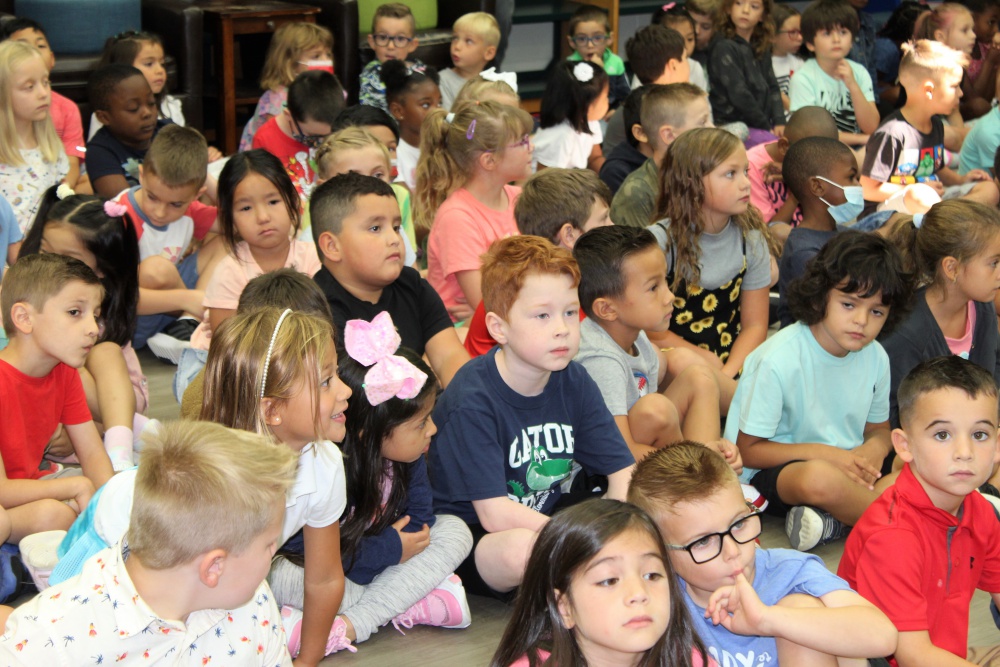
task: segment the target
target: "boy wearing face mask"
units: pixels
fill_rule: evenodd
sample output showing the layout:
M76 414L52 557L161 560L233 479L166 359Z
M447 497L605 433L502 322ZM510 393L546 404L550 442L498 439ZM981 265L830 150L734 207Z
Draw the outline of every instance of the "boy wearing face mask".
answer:
M779 264L779 287L780 297L778 311L782 329L795 321L787 302L788 285L803 274L807 264L829 240L860 214L864 207L863 193L859 183L859 170L854 153L844 144L832 137L808 137L797 142L787 150L782 165L784 184L788 190L788 198L799 202L803 220L788 235ZM804 109L794 114L793 119L801 113Z

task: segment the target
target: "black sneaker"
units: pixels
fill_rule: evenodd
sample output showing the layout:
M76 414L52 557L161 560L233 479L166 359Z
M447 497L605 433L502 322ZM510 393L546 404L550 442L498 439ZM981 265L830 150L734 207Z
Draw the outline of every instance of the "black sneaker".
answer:
M194 332L200 323L196 320L189 317L185 317L176 320L162 330L164 334L181 341L189 342Z

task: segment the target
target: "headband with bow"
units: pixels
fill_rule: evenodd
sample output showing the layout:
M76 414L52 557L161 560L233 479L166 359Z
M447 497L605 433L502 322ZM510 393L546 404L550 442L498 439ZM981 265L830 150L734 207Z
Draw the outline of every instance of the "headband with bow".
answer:
M480 75L484 80L492 82L503 82L509 85L516 94L518 90L517 81L517 75L513 72L497 72L495 66L481 72Z
M382 311L370 322L358 319L348 321L345 326L344 343L348 355L363 366L370 367L365 375L363 387L369 403L374 406L391 398L410 399L417 396L427 380L427 375L404 358L393 354L399 348L401 341L388 312Z

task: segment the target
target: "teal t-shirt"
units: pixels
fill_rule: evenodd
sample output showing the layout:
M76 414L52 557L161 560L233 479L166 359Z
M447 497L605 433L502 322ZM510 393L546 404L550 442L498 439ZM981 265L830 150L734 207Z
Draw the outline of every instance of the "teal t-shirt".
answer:
M996 107L976 121L963 142L960 154L959 175L965 175L973 169L990 170L994 164L994 155L1000 143L1000 107Z
M821 443L848 450L863 444L866 424L886 421L889 416L890 373L888 355L876 340L860 350L838 358L823 350L807 325L797 322L775 334L748 356L728 414L724 437L735 443L739 431L780 443ZM748 483L757 470L745 467L740 480Z

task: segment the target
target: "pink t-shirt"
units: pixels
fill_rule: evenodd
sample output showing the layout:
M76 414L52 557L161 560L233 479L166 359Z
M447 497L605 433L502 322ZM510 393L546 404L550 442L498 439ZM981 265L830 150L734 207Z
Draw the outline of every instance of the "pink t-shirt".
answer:
M766 149L767 144L759 144L746 152L749 164L749 177L751 184L751 203L761 211L765 222L771 222L777 212L784 204L789 194L784 183L780 180L769 184L765 182L764 166L773 161ZM802 216L801 209L797 207L792 216L792 220L784 220L775 222L791 222L794 226L801 222Z
M714 659L709 656L707 666L703 660L701 654L696 651L692 651L692 667L719 667ZM510 665L510 667L529 667L530 663L526 654ZM549 651L537 650L537 656L543 661L551 655Z
M85 157L84 149L85 143L81 115L78 106L71 100L53 90L51 92L50 113L57 133L63 145L67 156L81 159Z
M214 308L236 310L243 290L250 280L265 273L254 259L246 242L239 242L236 247L236 256L228 255L219 261L206 290L203 306L208 309ZM319 271L321 264L317 254L315 244L293 239L283 268L292 268L310 277ZM207 350L211 336L211 331L207 320L202 322L192 336L191 343L193 348Z
M952 354L968 360L971 350L976 321L975 303L969 300L967 310L967 319L965 332L961 338L953 338L945 337L945 340Z
M465 189L461 188L448 197L436 213L428 242L428 281L439 294L447 308L455 306L463 295L455 274L463 271L478 271L481 266L481 257L495 240L518 234L513 210L521 189L515 186L505 185L504 190L510 203L505 211L495 211L484 206Z

